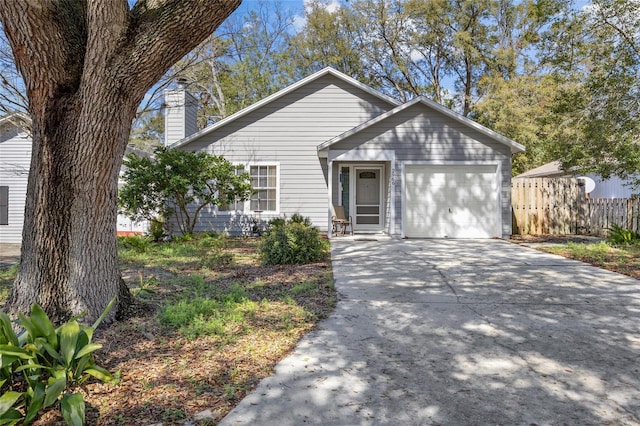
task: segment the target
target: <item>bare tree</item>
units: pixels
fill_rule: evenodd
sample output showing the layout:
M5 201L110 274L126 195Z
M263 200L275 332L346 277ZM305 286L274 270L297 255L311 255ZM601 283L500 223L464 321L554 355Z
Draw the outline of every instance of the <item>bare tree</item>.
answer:
M56 322L87 311L86 321L96 318L112 298L118 297L118 310L123 311L130 298L119 272L116 239L116 219L117 179L136 109L145 94L170 66L210 35L239 4L242 0L139 0L132 7L127 0L0 0L0 17L18 68L24 80L33 124L33 151L29 178L20 267L7 306L12 313L25 312L37 301Z
M22 112L26 113L28 102L24 93L24 85L21 76L16 68L12 52L4 32L0 32L0 115L9 114L15 112Z

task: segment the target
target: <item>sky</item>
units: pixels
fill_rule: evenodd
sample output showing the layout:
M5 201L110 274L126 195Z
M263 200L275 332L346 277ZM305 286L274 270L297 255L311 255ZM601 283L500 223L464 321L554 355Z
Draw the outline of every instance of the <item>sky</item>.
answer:
M311 0L278 0L283 7L283 9L291 11L294 16L294 28L297 30L303 27L305 22L304 13L304 6ZM248 10L257 9L260 3L267 3L271 1L277 1L275 0L243 0L242 4L239 7L234 13L234 15L244 15ZM326 5L327 9L330 11L335 11L346 0L322 0Z
M295 29L298 30L302 28L305 22L304 13L305 4L309 3L312 0L279 0L284 9L291 11L294 16L294 20L293 24ZM239 7L233 14L237 16L241 16L251 9L257 9L260 3L266 3L278 0L243 0L242 4ZM348 1L349 0L319 0L325 4L327 9L332 12ZM590 4L592 0L573 0L575 10L576 9L581 9Z

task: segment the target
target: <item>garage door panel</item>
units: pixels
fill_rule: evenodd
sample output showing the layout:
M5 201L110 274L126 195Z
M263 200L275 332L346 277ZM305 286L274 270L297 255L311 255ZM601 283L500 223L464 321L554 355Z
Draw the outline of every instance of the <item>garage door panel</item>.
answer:
M497 189L496 166L480 165L448 166L406 165L405 170L405 235L409 237L487 238L495 236L497 228Z

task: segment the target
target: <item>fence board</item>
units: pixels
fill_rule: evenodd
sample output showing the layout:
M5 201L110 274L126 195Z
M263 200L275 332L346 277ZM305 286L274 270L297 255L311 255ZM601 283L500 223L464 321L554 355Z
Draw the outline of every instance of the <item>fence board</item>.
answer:
M511 201L513 209L514 227L514 233L525 234L549 234L560 235L577 234L606 235L613 223L640 233L640 198L603 198L589 199L585 197L584 186L575 178L518 178L511 181Z
M640 199L595 199L587 201L591 222L587 232L594 235L606 235L613 224L638 232L640 231Z
M584 187L576 178L517 178L512 180L512 203L514 223L514 233L525 234L549 234L560 235L575 234L606 235L611 226L615 224L640 233L640 199L587 199L584 191Z
M523 234L554 234L561 235L574 233L583 227L584 216L581 212L580 204L584 198L584 187L574 178L518 178L512 180L512 204L515 222L514 231Z

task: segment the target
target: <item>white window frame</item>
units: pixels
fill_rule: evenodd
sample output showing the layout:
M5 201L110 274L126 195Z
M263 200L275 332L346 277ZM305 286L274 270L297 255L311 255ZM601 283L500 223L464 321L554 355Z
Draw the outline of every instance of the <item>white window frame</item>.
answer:
M275 198L276 204L276 210L264 210L259 213L274 214L279 214L280 210L280 163L271 161L263 161L259 162L249 162L245 163L239 162L233 162L234 166L242 166L245 172L250 174L251 166L271 166L276 168L276 187L275 185L276 194ZM251 204L251 200L250 198L242 203L237 203L243 205L242 210L238 209L233 210L222 210L218 207L218 212L222 214L232 214L239 212L246 214L251 214L255 212L250 209Z

